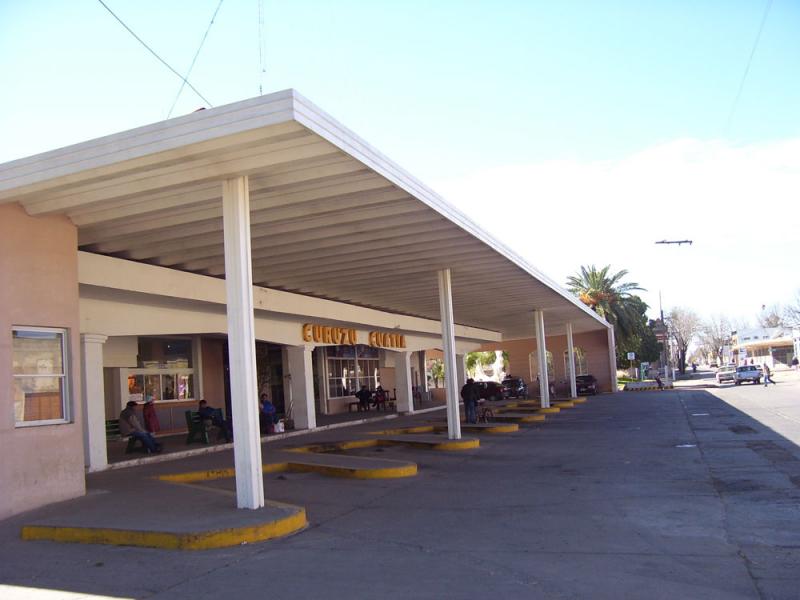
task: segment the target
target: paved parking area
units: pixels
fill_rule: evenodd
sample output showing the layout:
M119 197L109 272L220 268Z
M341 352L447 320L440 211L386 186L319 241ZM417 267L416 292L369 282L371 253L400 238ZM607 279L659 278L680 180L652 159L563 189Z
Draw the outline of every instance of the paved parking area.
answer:
M36 598L35 590L52 590L42 597L199 598L234 595L238 598L610 598L797 599L800 575L800 447L717 396L714 390L688 388L665 392L624 393L594 397L584 404L548 417L546 423L523 425L517 433L480 436L481 448L456 453L406 447L378 447L353 450L353 454L415 461L421 469L416 477L392 480L344 480L305 472L264 475L267 498L306 507L310 527L288 538L224 549L188 552L135 548L19 541L18 528L30 515L0 522L0 598ZM91 476L91 493L99 494L119 476L129 486L150 473L212 468L231 461L229 452ZM233 480L223 479L185 487L233 499ZM358 429L329 431L292 442L298 445L347 439ZM435 419L441 415L422 415L414 419L397 419L392 426ZM197 510L186 498L185 511Z

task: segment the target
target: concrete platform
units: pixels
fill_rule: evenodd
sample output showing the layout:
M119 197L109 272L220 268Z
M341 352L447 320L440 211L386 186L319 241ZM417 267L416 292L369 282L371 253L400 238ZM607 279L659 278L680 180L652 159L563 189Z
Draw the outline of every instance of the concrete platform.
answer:
M203 550L263 541L287 535L299 531L307 526L306 512L303 507L273 502L258 510L241 510L236 508L233 498L229 495L194 487L176 485L156 480L137 481L136 489L126 489L123 495L111 493L96 493L58 506L63 509L27 523L22 527L21 538L27 540L44 540L90 544L100 544L186 550ZM63 510L68 503L68 510Z
M405 445L420 448L425 448L433 450L454 451L478 448L481 442L476 438L463 437L458 440L451 440L442 435L428 434L421 434L407 434L396 436L388 436L380 439L381 444L394 445Z
M533 412L504 412L500 413L496 413L494 417L495 421L517 423L529 423L544 422L546 419L546 415Z
M519 430L519 425L512 423L482 423L472 424L461 422L461 429L475 433L490 433L494 434L509 433L515 432ZM448 427L445 421L440 421L432 425L393 429L371 432L380 435L401 435L413 433L444 433L448 431Z

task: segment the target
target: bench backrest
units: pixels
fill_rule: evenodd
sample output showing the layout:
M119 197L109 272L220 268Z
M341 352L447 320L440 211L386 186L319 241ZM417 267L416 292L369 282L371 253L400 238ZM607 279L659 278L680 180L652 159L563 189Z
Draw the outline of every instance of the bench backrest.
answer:
M106 420L106 435L107 439L119 438L121 435L119 421L119 419L113 419L109 420Z

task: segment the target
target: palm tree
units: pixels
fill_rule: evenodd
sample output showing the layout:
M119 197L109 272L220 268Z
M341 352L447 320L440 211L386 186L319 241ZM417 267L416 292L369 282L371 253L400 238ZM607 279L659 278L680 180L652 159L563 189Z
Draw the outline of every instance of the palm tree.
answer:
M629 273L624 269L610 275L610 264L598 270L594 264L589 267L582 266L578 275L568 276L567 283L569 291L578 296L581 301L603 317L618 329L618 337L623 338L631 333L635 317L632 305L635 297L630 293L635 290L645 290L634 282L624 282L620 281Z

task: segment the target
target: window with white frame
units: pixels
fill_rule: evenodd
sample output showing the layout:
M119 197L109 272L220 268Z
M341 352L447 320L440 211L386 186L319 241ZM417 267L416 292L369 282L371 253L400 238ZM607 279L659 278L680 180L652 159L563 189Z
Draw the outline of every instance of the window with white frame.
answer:
M43 425L69 422L69 391L67 349L67 329L14 326L12 330L12 393L16 426Z
M587 361L585 352L581 347L575 346L574 349L574 356L576 375L584 375L588 374ZM568 357L568 351L564 350L564 371L569 379L570 376L570 367Z

